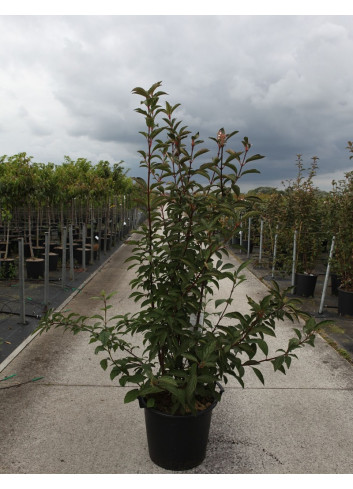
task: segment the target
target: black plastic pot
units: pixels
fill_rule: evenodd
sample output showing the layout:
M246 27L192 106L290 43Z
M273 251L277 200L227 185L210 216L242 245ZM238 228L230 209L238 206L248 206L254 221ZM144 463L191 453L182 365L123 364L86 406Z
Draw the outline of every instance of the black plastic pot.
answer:
M331 273L331 294L337 296L338 294L338 288L340 287L341 283L341 278L336 274Z
M81 265L83 262L83 248L81 247L74 249L74 257ZM91 250L87 247L85 247L85 264L88 265L89 263Z
M295 284L294 293L297 295L307 297L311 296L314 297L314 293L317 280L317 275L311 274L299 273L295 273Z
M58 254L60 259L61 260L62 260L63 252L63 248L62 246L58 246L54 248L54 253ZM67 245L66 250L66 261L68 261L70 257L69 254L69 248Z
M143 398L139 398L140 407L144 408L146 429L149 452L150 457L153 462L164 469L178 471L190 469L199 465L205 458L212 412L217 404L217 401L203 411L199 412L195 415L176 416L163 413L152 408L147 408L146 402ZM221 394L225 391L219 383L216 383L221 390Z
M44 259L39 258L35 258L35 259L30 258L26 260L27 279L28 278L37 279L40 277L44 277L45 263Z
M59 257L59 255L58 253L50 252L49 255L49 271L56 271L57 269ZM42 256L45 260L45 254L46 253L42 254Z
M353 292L351 291L347 291L339 288L338 291L338 311L339 315L346 316L346 315L351 316L353 316Z
M53 250L57 247L60 247L61 246L60 243L52 242L49 244L49 248L50 252L56 253L55 252L55 250Z

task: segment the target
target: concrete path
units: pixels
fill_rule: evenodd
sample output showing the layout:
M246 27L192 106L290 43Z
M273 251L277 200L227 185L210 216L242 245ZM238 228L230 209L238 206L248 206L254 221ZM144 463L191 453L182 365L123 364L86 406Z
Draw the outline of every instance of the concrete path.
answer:
M100 368L99 359L94 353L94 346L88 344L87 335L74 336L59 329L34 338L23 350L1 373L0 378L16 373L16 382L24 382L35 376L44 376L43 380L13 388L0 390L0 473L71 474L141 474L170 473L153 464L149 459L143 413L136 403L124 405L123 400L128 388L120 387L117 381L110 381L109 375ZM299 352L299 361L295 361L286 376L273 372L270 364L265 374L265 388L250 371L243 390L233 379L226 386L222 400L213 413L207 456L203 464L187 473L245 474L249 473L264 474L290 473L294 474L353 473L353 367L336 353L325 341L318 337L315 348L307 347ZM84 314L94 314L100 304L90 299L102 290L117 291L112 314L136 310L136 304L129 299L129 282L134 273L123 262L130 254L130 246L123 245L85 287L65 308ZM238 288L238 300L239 308L246 309L245 294L259 299L268 290L251 272L247 272L248 280ZM288 339L291 324L283 324L271 348L279 348ZM1 382L0 387L5 387L9 383Z

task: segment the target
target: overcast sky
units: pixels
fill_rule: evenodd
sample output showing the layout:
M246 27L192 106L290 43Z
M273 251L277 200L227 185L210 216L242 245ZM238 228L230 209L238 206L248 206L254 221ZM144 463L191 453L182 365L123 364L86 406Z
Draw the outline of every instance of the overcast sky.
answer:
M309 165L312 156L319 156L319 171L316 183L323 189L330 189L332 178L340 178L353 167L346 149L348 139L353 141L353 16L240 15L208 16L186 15L138 16L116 15L99 16L21 15L0 15L0 154L10 155L25 151L35 161L61 163L65 154L74 159L84 157L95 163L104 158L114 163L123 159L131 177L140 175L138 150L144 148L144 140L137 132L143 129L143 118L133 110L139 106L140 98L130 93L135 86L149 88L155 81L162 81L170 103L182 103L179 115L192 132L199 132L206 143L223 126L227 133L238 129L240 134L233 138L235 150L243 137L248 136L255 152L267 155L257 163L262 175L245 177L240 188L244 191L261 185L282 187L281 181L296 176L295 155L302 153L305 165Z

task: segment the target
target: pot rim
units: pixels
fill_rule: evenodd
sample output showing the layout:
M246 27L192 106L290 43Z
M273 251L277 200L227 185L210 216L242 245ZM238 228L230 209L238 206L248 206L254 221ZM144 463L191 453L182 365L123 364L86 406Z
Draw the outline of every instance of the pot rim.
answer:
M318 274L309 273L305 272L295 272L296 275L299 275L309 277L318 277Z
M349 290L339 287L338 286L337 290L345 293L352 294L353 294L353 290Z

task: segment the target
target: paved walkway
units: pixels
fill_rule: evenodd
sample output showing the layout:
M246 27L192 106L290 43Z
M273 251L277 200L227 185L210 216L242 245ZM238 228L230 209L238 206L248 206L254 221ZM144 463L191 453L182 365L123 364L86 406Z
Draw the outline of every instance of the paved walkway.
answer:
M0 390L0 473L133 474L170 473L153 464L149 459L143 413L136 403L124 405L123 399L128 388L119 386L117 381L111 382L108 374L101 369L93 345L89 345L85 334L74 336L59 329L34 338L23 350L1 373L0 378L16 373L16 382L24 382L35 376L43 376L43 380L13 388ZM273 374L269 364L265 388L250 372L244 390L232 379L226 386L222 400L213 413L207 456L203 464L187 473L245 474L249 473L264 474L288 473L311 474L332 473L353 474L353 366L339 356L322 338L318 337L316 348L307 347L299 352L299 361L295 361L286 376L280 373ZM130 252L130 247L123 244L85 287L65 307L84 314L94 314L100 305L90 299L102 290L117 292L112 313L133 312L138 306L129 299L129 284L133 271L128 271L124 261ZM248 280L239 287L238 307L245 309L245 294L258 299L266 292L266 286L248 271ZM279 329L278 340L274 340L272 348L279 348L288 337L291 324L285 324ZM1 382L1 388L9 383Z

